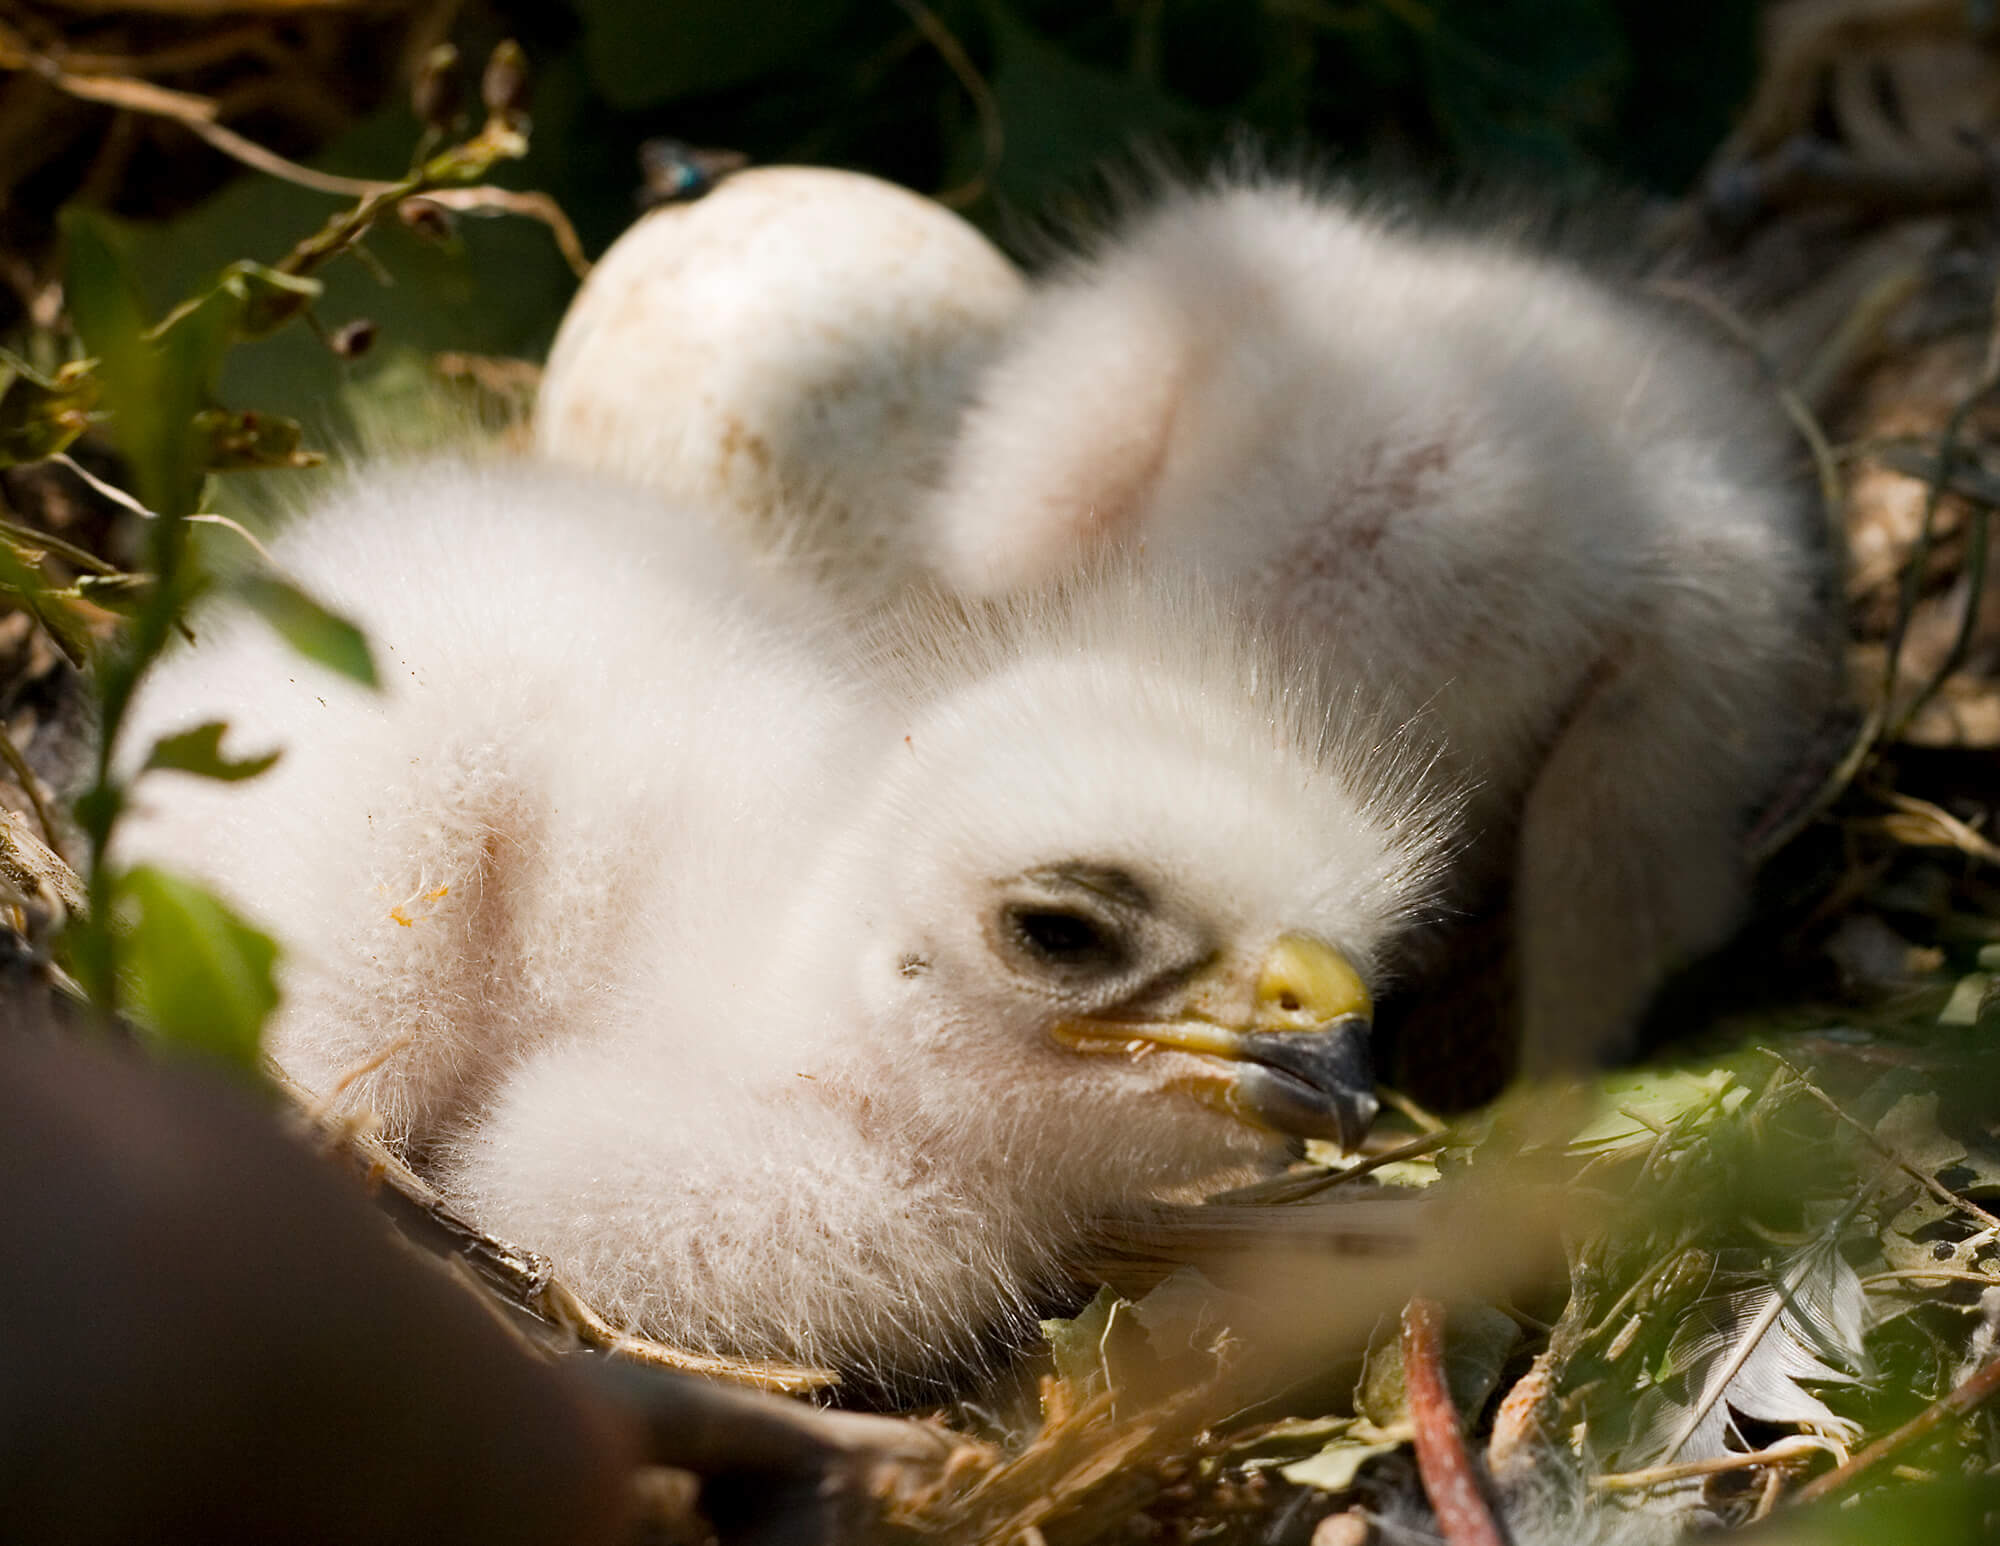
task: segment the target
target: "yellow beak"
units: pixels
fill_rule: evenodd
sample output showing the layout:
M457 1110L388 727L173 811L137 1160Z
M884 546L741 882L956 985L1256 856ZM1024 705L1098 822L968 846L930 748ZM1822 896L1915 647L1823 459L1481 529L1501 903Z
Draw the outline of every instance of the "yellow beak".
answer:
M1247 1016L1232 1025L1194 1007L1173 1018L1134 1020L1095 1016L1060 1022L1052 1029L1056 1040L1077 1053L1142 1055L1153 1049L1170 1049L1217 1059L1231 1065L1228 1073L1196 1082L1193 1092L1242 1120L1298 1136L1332 1138L1348 1149L1358 1145L1377 1109L1366 1052L1373 1002L1364 981L1342 954L1321 941L1303 934L1281 935L1261 963ZM1189 996L1196 999L1211 983L1196 983Z

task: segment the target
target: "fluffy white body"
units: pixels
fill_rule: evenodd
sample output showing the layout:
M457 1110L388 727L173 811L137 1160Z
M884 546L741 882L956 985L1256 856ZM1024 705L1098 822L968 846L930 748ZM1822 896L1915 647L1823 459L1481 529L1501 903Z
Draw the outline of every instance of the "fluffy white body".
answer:
M933 567L964 591L993 596L1073 568L1095 551L1117 547L1243 585L1255 610L1333 648L1369 693L1435 714L1452 773L1477 785L1459 897L1468 904L1510 876L1525 1068L1540 1072L1617 1053L1663 972L1720 942L1740 917L1747 817L1790 770L1830 700L1832 677L1819 549L1788 432L1741 362L1691 340L1688 317L1661 318L1561 265L1491 242L1405 229L1294 185L1223 186L1173 196L1041 286L970 415L927 533Z
M386 687L370 695L295 659L256 622L212 613L141 695L131 742L226 716L233 750L283 744L277 768L240 787L151 774L120 852L200 874L283 937L285 997L270 1046L291 1073L322 1092L374 1057L343 1098L381 1112L406 1148L484 1228L540 1250L618 1321L697 1350L825 1363L891 1376L963 1357L1073 1261L1097 1224L1262 1163L1277 1140L1226 1110L1232 1064L1149 1037L1149 1027L1302 1026L1350 980L1378 981L1434 882L1443 818L1414 742L1358 709L1329 721L1307 669L1281 666L1224 609L1189 585L1121 573L952 627L921 605L890 624L870 670L789 599L766 592L697 520L661 523L653 501L549 469L501 463L368 470L280 540L279 562L370 631ZM1059 1039L1064 1026L1097 1028L1082 1048Z

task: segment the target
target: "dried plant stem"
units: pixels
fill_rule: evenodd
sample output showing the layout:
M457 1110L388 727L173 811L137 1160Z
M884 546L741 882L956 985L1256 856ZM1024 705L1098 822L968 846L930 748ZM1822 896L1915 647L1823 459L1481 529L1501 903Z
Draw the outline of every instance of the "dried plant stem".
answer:
M0 519L0 536L56 556L91 573L108 576L122 573L115 566L87 551L39 529L22 523Z
M1484 1496L1453 1405L1445 1373L1443 1347L1445 1312L1440 1302L1417 1297L1403 1311L1401 1339L1406 1389L1413 1423L1418 1468L1447 1546L1507 1546Z
M654 1367L703 1376L780 1394L804 1394L838 1385L838 1375L830 1370L748 1360L727 1359L696 1354L618 1330L558 1279L552 1277L530 1301L532 1308L575 1334L586 1346Z
M45 842L58 858L62 858L59 836L51 815L38 788L38 781L8 732L4 722L0 722L0 760L5 762L31 805Z
M73 97L179 123L219 151L247 167L308 190L338 197L376 201L396 198L419 190L406 184L327 173L285 158L219 122L219 105L210 98L166 88L127 76L75 72L33 49L17 35L0 25L0 69L27 69ZM591 267L572 222L546 193L482 186L424 191L424 197L441 206L467 212L496 211L537 220L549 229L561 254L578 279L587 278Z
M1919 1415L1861 1450L1844 1464L1812 1481L1800 1490L1794 1501L1801 1504L1813 1502L1839 1491L1888 1456L1921 1439L1950 1419L1965 1416L2000 1392L2000 1358L1994 1358Z
M971 100L979 122L982 145L982 163L969 179L934 195L937 202L955 210L965 208L983 196L1003 155L1005 139L1004 122L993 91L958 39L934 11L920 0L893 0L943 60Z
M1975 859L1992 864L2000 864L2000 847L1967 824L1936 804L1890 789L1883 797L1895 815L1883 819L1884 828L1900 841L1926 847L1949 846ZM1898 824L1897 816L1913 819L1910 824ZM1918 836L1929 841L1914 841Z
M592 267L575 228L554 198L544 192L514 190L488 185L463 188L433 190L422 195L425 200L442 207L469 213L496 211L539 221L549 229L560 253L579 280L588 278Z
M1642 1491L1666 1484L1745 1469L1784 1466L1824 1452L1826 1445L1809 1435L1796 1435L1781 1439L1761 1450L1648 1468L1631 1472L1603 1474L1590 1480L1593 1488L1606 1491Z
M1989 1275L1957 1269L1918 1267L1883 1271L1862 1277L1860 1281L1864 1290L1886 1283L1911 1281L1934 1282L1954 1281L1973 1283L1989 1288L2000 1287L2000 1280Z
M1995 1228L2000 1228L2000 1218L1972 1201L1955 1193L1884 1143L1869 1129L1846 1112L1799 1068L1781 1054L1769 1048L1757 1049L1784 1067L1807 1093L1828 1109L1842 1122L1857 1132L1879 1153L1949 1207L1968 1213Z
M1878 736L1887 723L1886 739L1897 740L1956 664L1955 655L1969 639L1982 583L1988 532L1983 509L1976 511L1968 535L1968 605L1959 640L1942 668L1905 710L1889 721L1906 635L1915 612L1936 535L1936 519L1961 457L1964 428L1971 414L2000 383L2000 309L1996 311L1986 357L1977 381L1956 403L1940 436L1919 529L1906 564L1899 592L1896 618L1888 639L1878 702L1869 721Z
M363 198L380 186L372 181L323 172L285 158L212 119L170 114L214 148L246 166L308 190L340 197Z
M290 161L217 122L219 105L210 98L166 88L131 76L77 72L28 46L19 36L0 26L0 68L29 70L71 97L147 116L167 118L180 124L218 150L245 165L308 189L343 197L363 197L376 185L360 180L326 174Z

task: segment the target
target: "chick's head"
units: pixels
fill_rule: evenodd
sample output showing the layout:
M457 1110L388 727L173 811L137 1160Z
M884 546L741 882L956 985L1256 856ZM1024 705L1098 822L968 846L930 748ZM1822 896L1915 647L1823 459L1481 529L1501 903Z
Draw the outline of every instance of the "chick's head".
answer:
M1404 932L1428 900L1447 820L1434 797L1422 796L1420 735L1383 722L1350 700L1329 714L1327 695L1228 623L1228 599L1127 568L975 620L973 669L910 705L873 792L838 850L834 883L864 941L845 969L871 1067L900 1069L912 1120L1011 1180L1093 1212L1211 1180L1272 1153L1287 1134L1357 1141L1374 1109L1365 1051L1372 998Z

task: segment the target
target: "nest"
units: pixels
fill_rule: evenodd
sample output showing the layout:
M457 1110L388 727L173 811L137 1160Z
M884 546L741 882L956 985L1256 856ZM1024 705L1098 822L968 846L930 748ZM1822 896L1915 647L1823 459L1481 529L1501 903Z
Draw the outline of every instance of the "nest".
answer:
M1782 1501L1871 1489L1913 1454L1939 1469L1975 1459L1992 1431L1965 1425L2000 1384L2000 1178L1993 1115L1957 1099L1991 1074L1959 1031L1992 1027L2000 1006L2000 856L1990 758L2000 742L2000 558L1989 527L2000 498L2000 223L1994 192L2000 68L1956 0L1793 0L1770 11L1771 55L1760 92L1697 196L1669 222L1684 258L1666 295L1758 356L1794 422L1843 570L1856 722L1839 726L1762 837L1772 856L1758 921L1706 986L1699 1019L1781 1051L1594 1093L1587 1110L1500 1116L1450 1132L1413 1107L1364 1167L1304 1164L1260 1192L1158 1220L1142 1238L1105 1241L1106 1291L1078 1316L1053 1324L1042 1358L948 1415L969 1442L935 1469L882 1487L883 1507L911 1532L1002 1546L1133 1540L1355 1540L1426 1491L1452 1546L1485 1538L1459 1417L1475 1420L1487 1471L1518 1495L1583 1490L1565 1445L1578 1423L1632 1459L1590 1495L1682 1499L1732 1521L1767 1513ZM221 123L286 159L306 155L374 104L327 83L408 78L450 25L454 6L158 3L110 12L83 4L17 7L0 31L0 333L57 324L50 255L55 209L74 198L153 215L194 200L239 168L207 129ZM0 901L34 970L53 976L41 946L81 895L58 790L76 785L88 696L42 619L0 595ZM832 1372L699 1360L606 1325L533 1254L468 1228L361 1125L326 1126L302 1099L299 1123L365 1177L400 1230L448 1261L542 1348L594 1353L796 1393L828 1390ZM1726 1455L1686 1459L1687 1435L1651 1457L1601 1390L1671 1364L1687 1377L1649 1386L1691 1436L1715 1409L1712 1348L1676 1339L1697 1314L1753 1365L1780 1331L1810 1350L1786 1367L1777 1415L1743 1395ZM133 569L132 518L85 481L38 467L0 474L5 516L56 572ZM1228 1293L1231 1270L1297 1274L1290 1312L1258 1311L1256 1336L1224 1332L1177 1266L1194 1260ZM1448 1169L1499 1165L1487 1229L1429 1222L1438 1153ZM1787 1308L1815 1284L1846 1296L1841 1251L1874 1262L1866 1316L1839 1337ZM1839 1156L1781 1205L1732 1192L1728 1177L1837 1143ZM1848 1391L1864 1358L1917 1370L1918 1408ZM1552 1220L1571 1230L1571 1284L1551 1292L1501 1249L1511 1239L1548 1267ZM1325 1307L1395 1308L1415 1281L1435 1286L1373 1338ZM1590 1204L1628 1205L1643 1183L1659 1207L1609 1221ZM1401 1264L1364 1293L1370 1254ZM1461 1302L1444 1324L1429 1298L1448 1290Z

